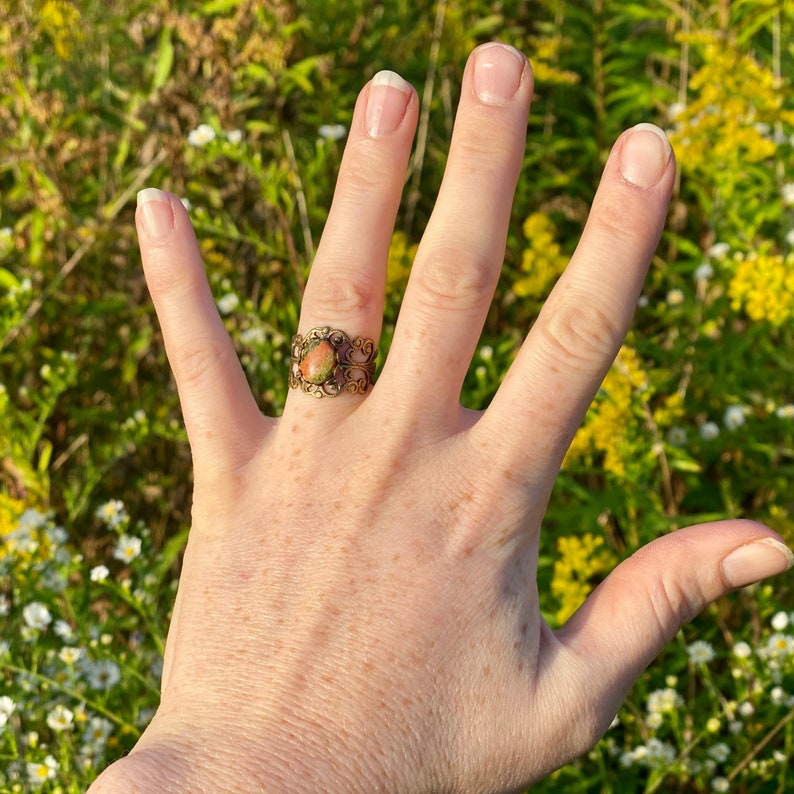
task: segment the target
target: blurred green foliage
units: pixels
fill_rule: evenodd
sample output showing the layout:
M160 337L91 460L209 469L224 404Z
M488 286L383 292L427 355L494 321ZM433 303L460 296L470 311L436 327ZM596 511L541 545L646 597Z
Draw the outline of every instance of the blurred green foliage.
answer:
M63 522L78 560L60 571L107 563L113 541L96 508L119 499L143 534L153 566L168 582L178 572L178 548L189 520L190 466L176 396L139 265L133 222L136 190L152 184L179 194L190 208L218 304L264 412L279 413L284 399L288 339L296 324L300 297L327 211L356 94L379 68L396 69L421 92L422 118L391 252L384 341L388 344L413 252L428 218L442 177L465 58L476 44L499 37L528 53L537 77L522 179L518 187L502 277L462 398L471 407L486 407L559 272L573 251L610 146L623 128L650 120L668 129L678 155L680 178L631 336L589 413L564 466L546 521L540 571L544 610L554 627L606 572L599 561L624 556L660 534L696 521L729 516L759 517L794 542L791 489L794 455L794 235L793 3L789 0L719 1L540 0L419 2L354 0L7 0L0 14L0 481L6 536L26 506ZM587 758L555 775L546 785L574 791L708 791L717 778L738 779L742 791L783 791L779 766L757 767L775 751L789 758L794 739L784 700L724 740L732 743L731 762L709 763L704 749L707 719L736 719L734 696L711 697L743 680L725 651L706 680L685 652L694 636L726 648L767 639L762 628L792 597L792 586L783 580L712 607L641 680L617 729ZM149 605L158 580L140 585L146 613L114 591L133 616L108 625L118 659L126 658L133 635L162 633L167 604ZM638 705L671 676L686 682L686 709L669 736ZM103 750L108 758L128 744L148 690L129 685L126 696L112 700L127 737ZM618 759L654 737L675 748L655 764ZM33 579L5 574L0 590L20 607L33 597ZM794 689L791 664L781 672L753 670L754 680ZM69 619L99 625L89 600L75 600ZM2 691L17 692L19 679L7 665ZM21 648L13 665L34 664ZM56 589L51 609L67 597Z

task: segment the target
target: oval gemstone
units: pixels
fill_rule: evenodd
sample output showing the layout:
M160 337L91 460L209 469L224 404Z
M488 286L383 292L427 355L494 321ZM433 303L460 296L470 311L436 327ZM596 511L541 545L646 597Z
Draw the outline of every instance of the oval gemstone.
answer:
M302 357L299 366L301 374L306 381L313 384L322 384L332 376L337 365L337 354L335 349L328 340L318 340L308 348Z

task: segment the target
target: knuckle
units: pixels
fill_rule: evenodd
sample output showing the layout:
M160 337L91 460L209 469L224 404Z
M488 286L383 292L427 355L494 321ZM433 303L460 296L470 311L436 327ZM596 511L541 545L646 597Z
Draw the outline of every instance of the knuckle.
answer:
M614 252L616 246L632 240L637 237L637 229L643 228L643 224L638 223L636 217L630 222L625 201L617 202L606 197L599 201L596 210L592 213L591 221L597 238L603 241L603 245Z
M389 185L393 179L394 170L390 158L384 156L382 149L373 145L374 141L360 141L351 151L351 155L346 161L343 170L340 175L340 182L345 194L354 197L357 204L360 200L360 192L381 194L384 190L384 185Z
M646 613L651 621L660 645L668 642L684 624L695 617L713 598L709 598L700 581L681 577L679 568L665 566L656 576L637 592L637 598L647 603ZM659 544L668 545L672 536L667 535L649 546L642 547L623 563L627 577L638 578L650 565L654 565L654 548L658 550Z
M233 353L229 346L212 339L203 338L192 340L183 340L178 346L172 358L172 366L175 377L180 387L189 389L200 388L205 388L214 381L225 368L229 358Z
M156 257L151 257L145 269L146 282L150 292L154 297L164 300L174 299L181 300L184 295L196 292L206 278L203 271L198 271L184 263L175 262L167 257L168 252L164 251Z
M665 643L670 641L684 624L696 616L708 602L701 591L691 592L677 576L674 571L668 575L660 576L657 590L650 599L650 606L660 636Z
M367 194L379 189L382 184L383 171L371 157L360 157L346 167L343 177L343 189L347 195L358 196L363 192Z
M489 257L482 255L475 250L458 244L441 246L432 249L424 259L422 266L415 268L415 276L419 299L432 309L445 308L467 311L479 308L489 301L494 287L495 268Z
M321 318L333 318L363 313L371 310L375 303L374 289L372 285L351 274L347 274L340 272L324 273L316 283L316 288L312 290L311 301L312 309L315 315Z
M454 143L454 156L479 171L488 163L490 171L496 163L500 163L515 156L516 148L515 136L508 133L504 127L492 123L487 119L478 115L467 119L459 126L459 134Z
M569 300L566 308L552 311L548 320L545 324L545 338L550 360L592 365L594 361L612 360L620 346L623 336L623 330L611 316L590 300L580 298L573 300Z

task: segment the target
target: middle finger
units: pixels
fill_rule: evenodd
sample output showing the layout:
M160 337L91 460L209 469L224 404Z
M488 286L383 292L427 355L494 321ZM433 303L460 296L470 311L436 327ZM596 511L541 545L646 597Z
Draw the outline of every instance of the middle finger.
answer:
M481 332L502 264L513 196L521 167L533 81L531 68L525 56L508 45L493 43L476 48L467 64L448 162L436 205L417 252L388 359L381 376L382 387L393 380L394 393L399 392L403 405L421 403L427 411L425 386L429 378L435 382L437 412L452 417L459 402L462 383Z

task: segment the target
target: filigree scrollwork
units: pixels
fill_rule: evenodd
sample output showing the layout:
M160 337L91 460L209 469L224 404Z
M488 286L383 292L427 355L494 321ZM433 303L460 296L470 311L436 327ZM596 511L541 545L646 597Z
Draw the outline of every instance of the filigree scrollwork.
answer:
M292 388L300 387L302 391L318 398L338 396L342 391L363 394L373 382L377 352L374 341L368 338L350 338L343 331L326 326L314 328L304 335L296 334L291 341L291 358L288 385Z

